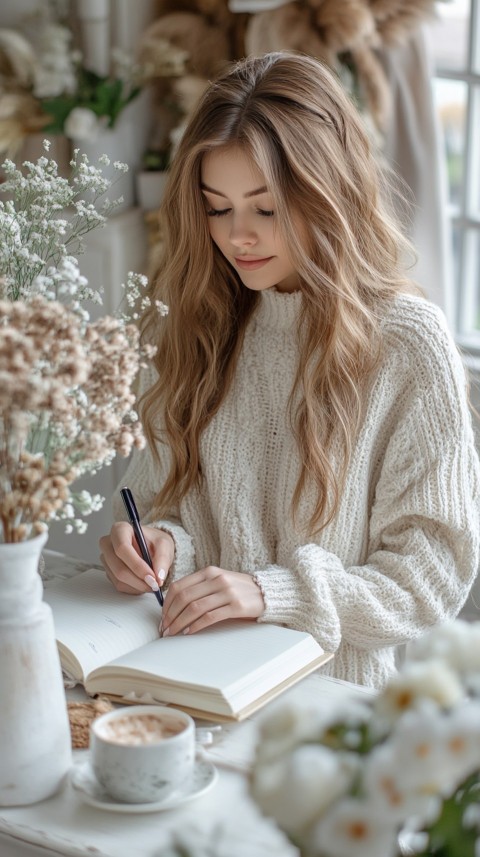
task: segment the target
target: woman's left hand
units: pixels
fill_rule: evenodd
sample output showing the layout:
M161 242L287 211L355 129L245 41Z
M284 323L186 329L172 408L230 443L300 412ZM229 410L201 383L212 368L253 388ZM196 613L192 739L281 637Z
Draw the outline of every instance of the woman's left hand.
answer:
M172 583L169 587L166 595L162 613L162 622L160 630L164 637L180 633L191 634L218 622L229 619L255 619L262 615L265 607L261 590L250 575L246 573L228 571L214 566L209 566Z

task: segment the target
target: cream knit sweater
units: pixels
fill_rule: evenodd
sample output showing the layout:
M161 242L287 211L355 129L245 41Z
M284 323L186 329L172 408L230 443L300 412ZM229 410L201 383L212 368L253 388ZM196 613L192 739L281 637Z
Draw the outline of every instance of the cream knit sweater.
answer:
M296 323L302 298L301 293L285 294L270 290L260 293L260 303L248 327L234 385L201 439L202 488L190 492L167 521L152 521L151 504L169 468L166 453L159 468L147 450L133 454L124 482L133 489L143 521L170 531L177 545L173 573L179 577L209 565L252 574L262 591L266 609L259 621L282 624L310 632L335 658L322 669L323 673L380 688L394 671L395 647L421 634L435 623L455 616L465 602L478 566L480 531L480 473L466 397L464 369L440 310L418 297L400 296L384 322L385 356L370 391L364 421L355 446L337 516L315 539L305 544L292 524L291 501L299 471L299 458L287 415L287 404L297 366L298 346ZM300 508L301 520L311 512L313 499L307 490ZM120 503L115 502L116 519L124 518Z

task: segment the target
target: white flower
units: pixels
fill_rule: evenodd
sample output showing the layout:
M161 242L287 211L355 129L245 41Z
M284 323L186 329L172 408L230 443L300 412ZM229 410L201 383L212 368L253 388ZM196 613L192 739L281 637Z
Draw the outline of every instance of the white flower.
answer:
M355 766L352 758L332 751L322 745L303 744L287 756L255 767L252 780L252 793L265 814L274 817L288 834L297 834L307 827L330 805L351 786Z
M379 695L375 701L374 706L375 713L387 722L393 721L410 709L420 706L424 700L432 700L439 706L445 708L455 705L463 696L463 688L456 674L443 662L439 660L407 663L402 671L391 679L387 686Z
M128 82L132 79L134 79L138 70L134 60L131 54L118 47L114 47L111 51L110 56L112 67L112 73L115 77Z
M316 711L284 707L263 720L250 789L263 811L271 816L300 848L303 857L388 857L399 854L397 832L406 833L415 853L454 853L472 853L472 839L477 838L475 857L480 857L480 700L472 697L472 689L480 680L477 652L480 632L480 623L471 626L457 620L454 626L443 626L412 646L411 659L389 681L385 689L359 708L357 700L346 700L342 710L333 706L328 713L323 705Z
M476 803L468 806L463 816L463 824L465 828L473 827L480 831L480 804ZM477 843L480 844L480 839Z
M169 309L167 305L161 301L160 300L156 300L155 302L155 306L160 316L164 317L168 315Z
M400 766L404 763L399 761L397 754L397 748L388 743L375 748L366 758L362 774L362 785L370 802L377 807L380 814L394 824L406 821L411 816L419 816L423 818L429 815L431 811L431 796L421 793L411 787L411 783L406 784L400 775Z
M385 822L380 811L370 802L354 798L344 798L329 810L315 826L308 839L309 853L330 857L393 857L396 853L396 827Z
M397 724L390 738L399 787L423 794L446 793L454 784L454 772L453 765L448 764L444 748L447 722L447 717L433 704L425 704L422 709L409 711Z
M317 740L323 732L324 718L319 710L310 706L294 706L290 704L281 704L274 707L274 711L260 720L260 732L258 748L258 757L261 762L276 759L292 750L298 745L304 742Z
M76 89L75 58L72 54L70 43L73 35L69 29L61 25L53 23L48 23L41 27L37 35L36 46L38 56L34 71L34 95L38 98L49 98L65 93L73 93Z
M90 108L75 107L70 112L64 124L64 130L66 135L72 139L93 141L98 137L100 132L103 128L103 124L99 120L96 114Z
M19 250L23 249L22 244L22 232L20 223L13 212L9 211L0 201L0 233L3 239L0 245L0 259L7 261L8 257L9 245L13 248Z
M466 675L470 673L480 673L480 622L468 622L459 619L453 622L445 623L435 628L428 634L408 645L408 660L419 660L423 661L435 658L442 659L452 668Z
M448 770L451 778L457 785L467 776L480 769L480 701L467 701L451 711L445 719L444 738L444 744L445 766Z

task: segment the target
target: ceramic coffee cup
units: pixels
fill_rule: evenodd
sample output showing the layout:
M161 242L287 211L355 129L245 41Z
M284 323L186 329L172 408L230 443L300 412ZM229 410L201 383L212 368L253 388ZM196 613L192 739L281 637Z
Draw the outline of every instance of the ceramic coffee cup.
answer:
M90 756L92 768L98 781L114 800L130 803L146 803L162 801L186 784L193 775L195 755L195 725L193 719L185 713L176 709L154 705L125 706L105 714L93 721L90 730Z

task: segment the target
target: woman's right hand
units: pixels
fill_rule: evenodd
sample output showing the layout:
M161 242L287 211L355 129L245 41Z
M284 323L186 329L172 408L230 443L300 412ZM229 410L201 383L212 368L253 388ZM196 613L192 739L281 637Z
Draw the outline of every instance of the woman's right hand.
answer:
M132 526L126 522L114 523L109 534L101 538L99 542L102 563L106 571L108 578L116 589L121 592L131 594L142 594L163 585L174 559L175 546L172 536L163 530L147 526L142 527L153 565L153 571L143 559L137 545Z

